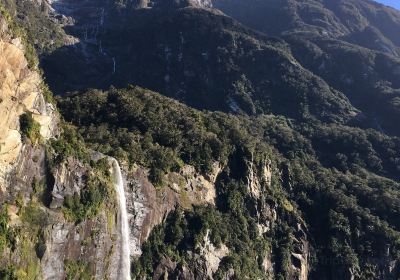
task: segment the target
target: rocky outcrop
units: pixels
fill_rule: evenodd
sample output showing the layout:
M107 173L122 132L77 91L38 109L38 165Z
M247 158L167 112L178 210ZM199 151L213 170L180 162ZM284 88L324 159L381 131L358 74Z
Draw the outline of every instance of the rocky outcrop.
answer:
M78 224L68 220L63 215L62 208L65 197L78 193L84 186L88 171L86 165L80 161L70 157L63 163L49 168L46 158L47 139L58 137L58 114L53 105L47 102L42 94L43 84L41 76L32 65L28 65L24 46L21 40L10 35L6 20L0 17L0 110L1 114L0 125L0 211L7 205L10 221L8 225L12 232L16 226L19 230L15 232L15 250L5 249L0 253L4 257L0 261L0 267L14 266L18 268L17 273L26 275L27 279L65 279L70 269L68 263L78 266L97 279L116 279L118 274L119 250L117 225L118 219L113 209L101 209L94 217L86 219ZM25 113L31 113L33 118L40 126L41 139L34 143L27 139L23 140L20 131L20 116Z
M141 246L148 237L152 228L156 225L161 223L167 214L174 209L177 201L177 198L172 190L166 188L158 192L148 179L147 170L138 166L134 171L130 172L127 176L127 190L126 190L128 214L130 223L130 251L133 256L139 256L141 253Z
M253 197L259 199L262 192L265 192L266 189L271 186L272 180L272 169L271 162L269 159L265 159L260 169L255 165L253 159L247 163L248 173L247 178L247 182L248 188Z
M183 167L179 174L174 172L167 175L166 182L168 187L175 191L179 196L179 204L184 208L189 208L193 205L204 204L208 203L210 204L214 204L216 196L215 184L217 176L221 171L221 167L218 163L214 163L212 172L208 174L207 178L202 175L198 174L193 166L187 165Z
M13 164L13 167L9 173L7 173L7 181L4 191L0 190L0 203L4 203L6 201L12 201L16 200L18 196L22 197L24 201L29 201L31 195L34 191L31 184L35 181L38 182L42 182L46 179L45 158L45 152L44 147L41 146L23 145L19 154L16 160Z
M2 115L0 122L0 190L5 190L6 186L6 176L13 168L23 148L19 124L19 118L23 113L30 112L33 114L33 118L41 125L40 132L44 139L48 139L54 134L57 117L53 106L45 101L41 92L41 87L42 81L40 75L35 71L29 68L27 60L24 54L24 47L19 38L13 38L6 34L7 26L5 19L0 19L1 32L0 37L0 111Z
M291 253L291 263L292 267L290 269L293 275L297 275L293 279L303 280L307 280L309 275L310 267L309 261L310 255L310 247L308 239L307 241L307 236L301 224L297 224L297 228L295 232L295 236L293 238L293 250Z
M186 279L190 280L199 279L214 279L214 275L217 271L221 262L224 257L228 256L229 250L225 244L222 244L218 247L211 242L208 231L204 237L203 241L199 245L195 252L189 251L188 256L189 260L187 265L179 265L167 257L163 258L155 270L153 279L170 279L169 276L171 276L175 279ZM234 274L234 270L229 270L224 279L231 279Z
M62 209L64 198L80 191L85 185L85 178L89 171L80 161L69 158L66 163L54 168L53 173L54 180L48 180L47 184L49 189L53 189L51 193L43 192L44 202L48 202L51 208L37 205L34 209L39 209L46 218L42 225L43 239L45 250L39 262L41 279L61 280L65 278L68 272L66 265L68 262L81 265L86 264L85 269L97 279L117 279L120 256L120 245L118 241L120 237L118 216L116 208L103 208L95 217L85 220L78 224L68 220L64 217ZM35 194L36 190L31 185L35 181L41 184L49 177L46 173L45 152L43 147L39 145L34 147L30 145L24 145L13 170L9 175L9 183L14 187L3 194L0 198L1 203L11 203L9 207L9 214L12 219L11 225L23 226L22 233L29 229L36 221L24 221L24 211L36 198ZM36 238L34 230L29 235L33 243ZM17 251L11 256L18 260L21 253ZM22 205L15 206L16 200L20 200ZM18 242L17 247L24 246ZM29 246L34 246L34 243Z
M212 8L212 1L210 0L192 0L192 3L198 6L199 7Z
M186 209L190 208L194 205L207 204L213 204L216 196L215 185L215 180L221 169L219 164L215 162L213 172L206 177L198 174L193 167L188 165L182 168L180 173L173 172L165 175L164 186L160 188L156 188L148 179L148 171L141 167L137 166L126 175L127 183L127 204L129 215L131 233L130 240L130 249L132 256L138 257L141 253L141 246L147 239L153 227L161 223L171 211L175 209L177 205Z
M206 235L204 238L203 242L200 246L199 251L199 255L198 257L202 259L205 264L206 270L206 275L208 275L204 278L209 278L209 279L213 278L213 274L218 270L221 260L229 254L229 250L226 246L225 244L220 244L219 248L216 247L211 241L209 235L210 231L207 231Z
M280 206L273 201L266 199L268 195L268 189L273 188L272 183L273 170L284 187L290 189L291 185L290 171L289 166L283 164L278 168L273 168L272 161L267 158L262 161L258 164L255 164L253 159L247 163L247 186L249 194L257 201L255 208L258 232L259 236L267 236L275 226L280 223L282 219ZM291 244L286 269L288 279L307 280L310 269L309 261L310 255L310 246L306 229L302 221L291 220L291 228L295 229L293 235L290 236ZM276 251L272 248L268 248L264 254L262 261L262 267L266 276L273 277L277 274L275 265ZM284 201L287 205L282 207L292 211L290 202Z
M56 169L53 175L54 177L54 184L53 189L51 193L52 198L50 208L56 209L62 206L64 201L65 197L73 195L80 192L84 185L84 176L88 169L79 161L75 160L72 158L68 158L66 162Z
M62 215L54 213L54 223L51 223L46 229L46 250L41 262L42 273L44 279L60 280L65 278L67 272L65 265L68 262L82 262L86 264L89 272L97 279L115 279L118 274L119 250L118 245L115 241L118 234L116 227L108 227L110 217L108 217L106 212L102 211L95 219L85 221L78 225L65 221Z

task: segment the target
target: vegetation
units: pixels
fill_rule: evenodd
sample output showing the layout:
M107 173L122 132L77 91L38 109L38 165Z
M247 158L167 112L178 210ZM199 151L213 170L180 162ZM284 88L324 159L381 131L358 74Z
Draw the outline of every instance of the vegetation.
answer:
M101 165L106 167L102 169L94 169L93 173L90 174L85 183L85 188L80 193L65 197L64 207L63 211L65 216L76 223L80 223L86 219L95 217L101 207L107 198L112 197L110 175L108 170L109 166L107 160L100 160L101 163L95 163L95 168Z
M56 139L52 139L47 147L47 151L50 168L57 166L65 162L69 158L74 158L81 161L85 163L89 163L89 154L81 136L76 132L76 127L65 123L62 127L62 131L60 136Z
M93 218L104 205L104 203L108 198L113 197L111 175L109 170L110 166L106 158L95 161L91 161L88 149L82 138L77 132L75 127L65 122L62 126L62 134L56 139L51 140L47 148L47 153L48 163L51 170L62 167L68 160L80 161L85 167L86 173L83 177L84 181L83 185L84 187L81 191L65 197L63 212L66 218L78 224L88 218Z
M13 5L11 1L6 1L2 0L0 3L0 14L6 21L8 26L8 30L10 34L14 37L20 38L25 48L25 57L28 61L28 65L33 69L37 69L39 62L36 52L35 48L30 44L26 30L17 23L15 22L13 17L10 13L10 4Z
M69 114L65 115L66 119L75 122L81 121L80 135L86 135L85 140L93 149L116 157L132 164L137 163L150 168L152 177L156 183L159 183L163 173L179 169L183 162L194 165L199 171L206 172L211 171L213 161L226 161L230 147L229 141L235 141L230 138L229 131L220 132L215 124L205 119L197 112L178 106L173 100L163 104L161 99L150 92L139 88L133 88L129 90L113 90L109 92L93 91L82 96L77 95L64 100L59 100L61 108ZM218 133L226 133L221 139L226 139L225 143L218 139ZM235 128L231 128L233 137ZM90 105L90 109L85 107ZM207 127L211 128L208 132ZM131 95L130 92L136 93ZM106 104L110 104L109 108Z
M22 135L29 139L34 144L41 140L40 129L41 128L39 123L35 121L32 115L32 113L28 112L23 114L20 117L20 128Z
M6 280L18 280L14 272L14 268L12 267L8 267L4 268L0 268L0 278Z
M23 205L18 202L18 207L20 208L19 215L22 222L18 225L9 226L9 217L7 211L7 205L3 205L2 211L0 213L0 252L3 256L8 257L13 261L7 262L1 261L0 275L0 279L17 280L23 280L40 279L41 275L41 271L39 259L43 256L45 250L46 250L43 239L43 233L44 229L48 224L47 215L41 206L32 200L27 206Z
M232 250L217 274L222 276L229 268L234 267L239 280L243 277L250 277L250 279L262 278L264 277L260 267L256 261L257 257L262 257L265 251L269 247L268 242L261 238L257 238L258 233L255 225L254 220L241 216L240 222L232 213L222 213L210 206L195 207L192 211L185 213L180 209L177 210L170 215L165 223L154 230L150 238L143 247L143 253L139 260L133 263L133 275L137 279L147 275L153 275L155 268L161 260L167 256L184 266L190 259L186 252L191 251L197 252L202 245L205 237L208 231L211 240L214 245L218 247L223 243L228 245Z
M9 218L8 214L7 205L3 205L1 210L0 213L0 253L1 253L7 248L14 248L15 244L15 234L13 230L8 226Z
M38 62L36 53L42 54L45 52L49 52L60 47L64 41L65 34L61 27L50 18L44 12L46 9L44 2L42 6L28 0L15 1L9 0L0 0L0 4L10 17L10 22L15 32L11 33L16 37L21 37L24 41L24 45L27 49L28 57L33 59L28 61L32 62L31 66L38 66Z
M304 222L315 238L312 242L316 249L313 275L318 275L334 264L337 269L350 268L361 274L364 267L376 267L374 260L365 258L381 246L380 240L385 240L390 247L391 258L399 256L400 226L396 221L400 185L396 182L399 156L398 138L385 136L372 130L365 130L338 125L327 125L316 122L302 123L280 117L262 115L257 117L233 116L220 113L199 112L136 86L125 90L91 91L70 96L59 100L59 106L66 119L80 125L79 131L90 147L132 163L138 163L162 172L179 169L182 163L194 165L199 172L207 173L214 160L223 163L224 169L217 181L217 207L199 207L191 211L178 210L169 217L166 222L155 230L143 249L143 255L135 264L135 275L150 275L165 255L183 265L191 260L185 252L196 250L208 229L214 245L225 243L231 251L216 275L223 275L232 266L239 275L259 275L262 268L258 262L270 247L277 258L276 273L284 280L290 273L290 255L296 242L293 236L302 235L294 230L295 224ZM272 183L259 203L250 195L247 186L247 163L251 161L260 169L266 157L272 160L274 173ZM276 223L268 234L258 237L256 228L258 203L274 206L279 205ZM159 151L170 151L169 161L154 159L154 146ZM367 242L373 247L353 246L361 242ZM122 148L115 151L112 146Z
M41 86L40 85L41 92L46 102L53 105L54 107L56 104L56 102L52 92L51 91L49 87L46 83L42 81Z
M95 278L91 275L89 268L89 266L83 262L79 261L73 261L67 260L65 263L66 275L66 279L69 280L78 280L76 279L83 280L91 280Z

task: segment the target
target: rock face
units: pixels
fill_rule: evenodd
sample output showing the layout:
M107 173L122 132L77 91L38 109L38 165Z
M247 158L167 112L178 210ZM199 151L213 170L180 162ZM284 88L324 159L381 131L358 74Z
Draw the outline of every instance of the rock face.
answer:
M118 244L114 241L117 237L118 231L114 228L107 228L108 218L106 213L102 212L94 219L90 221L85 221L77 226L72 223L65 222L62 215L54 215L54 222L46 228L46 250L41 262L43 279L65 279L66 272L65 263L68 261L72 262L83 261L87 264L91 275L98 279L115 279L118 274L119 251Z
M254 165L253 161L247 163L248 167L248 171L247 182L248 188L251 193L255 198L260 199L261 193L266 191L266 188L270 187L272 180L271 161L266 158L260 169Z
M215 248L217 247L210 241L209 232L208 230L203 242L200 246L199 251L199 257L203 259L205 264L206 270L206 274L209 279L213 278L214 273L218 270L221 260L229 254L229 250L226 246L225 244L221 244L219 248Z
M6 20L0 17L0 196L0 210L4 212L4 206L8 205L8 211L10 218L9 228L19 227L15 244L16 250L5 250L0 261L0 267L15 266L30 279L64 279L71 276L71 266L79 266L97 279L117 279L119 257L119 233L116 226L118 222L117 216L112 209L100 211L95 217L83 221L77 225L73 222L66 220L61 210L66 196L78 193L84 186L88 170L82 162L69 157L64 163L50 170L46 161L46 146L49 139L58 136L58 114L54 107L44 99L42 92L43 83L40 75L27 61L24 47L21 40L10 35ZM35 143L27 140L23 142L20 131L20 115L30 112L40 127L41 140ZM52 208L45 208L46 203Z
M11 171L15 163L23 148L21 137L19 130L19 118L23 113L30 112L33 114L33 118L40 123L41 127L40 132L43 138L48 139L51 137L54 131L56 115L54 108L50 104L45 102L41 90L41 79L38 73L30 69L27 61L24 55L24 48L19 39L10 37L5 35L6 28L6 22L0 18L0 26L2 26L3 32L0 37L0 111L2 115L0 122L0 189L4 190L6 183L6 174Z
M141 246L148 238L153 227L163 222L167 215L178 206L188 209L193 205L208 204L214 204L214 200L216 195L215 188L215 179L220 171L220 167L218 163L214 163L214 171L210 174L208 179L196 173L193 167L188 165L184 167L180 173L173 172L165 176L165 186L160 189L156 189L151 183L148 178L148 171L141 167L136 167L134 171L128 172L127 177L127 205L130 218L130 250L132 256L137 257L141 255Z
M162 192L162 194L157 192L156 188L150 183L147 176L147 171L139 166L136 170L128 174L127 179L127 202L130 224L130 251L133 256L139 256L141 253L141 246L148 237L152 228L156 225L162 222L166 215L175 208L176 201L176 197L172 190L167 189Z
M301 224L297 224L297 229L295 233L294 240L294 249L291 253L291 267L290 269L293 275L298 275L292 278L300 280L307 280L309 275L310 267L309 263L310 253L309 243L307 239L307 236Z
M128 188L128 200L130 216L131 234L131 248L132 256L136 258L141 255L141 246L147 239L153 227L163 222L168 214L175 209L177 205L184 208L189 208L193 205L208 204L214 204L215 196L215 186L216 180L222 169L220 165L215 163L213 172L206 178L197 174L192 166L184 166L180 173L171 173L166 175L164 180L166 184L160 189L156 189L148 180L146 169L138 167L132 172L127 172ZM192 250L186 251L188 264L183 265L173 261L168 257L164 257L157 265L152 278L156 279L213 279L221 264L230 253L229 248L223 243L216 246L210 239L210 234L208 230L201 242ZM281 219L279 206L272 202L265 202L267 189L271 187L273 172L277 172L278 168L274 167L270 160L266 159L260 164L248 163L248 193L257 200L255 212L258 222L259 236L268 236ZM305 280L309 279L310 263L310 248L307 231L304 225L298 221L293 221L290 227L295 229L292 236L290 236L291 248L288 253L287 274L288 279ZM275 263L277 256L276 249L268 248L262 260L265 276L273 278L276 272ZM233 279L235 271L230 268L225 274L223 279ZM284 177L284 172L280 172L280 176ZM249 187L256 186L257 191Z
M192 2L196 5L200 7L212 8L212 1L210 0L192 0Z
M177 263L172 261L167 256L160 262L155 271L153 279L167 279L171 275L177 279L214 279L214 275L217 271L223 258L229 255L229 250L224 244L220 244L218 249L210 240L208 231L204 238L204 239L198 247L195 252L189 251L188 254L190 260L188 265L180 266L178 267ZM230 270L224 278L225 279L231 279L234 274L234 270Z
M210 0L157 0L136 0L131 2L131 6L135 8L149 8L160 5L181 6L190 5L194 7L207 8L212 8L212 1Z
M76 193L79 193L83 186L83 177L87 170L81 162L69 158L61 167L55 170L54 179L54 184L52 192L52 199L50 207L54 209L61 207L63 204L65 196L71 196Z

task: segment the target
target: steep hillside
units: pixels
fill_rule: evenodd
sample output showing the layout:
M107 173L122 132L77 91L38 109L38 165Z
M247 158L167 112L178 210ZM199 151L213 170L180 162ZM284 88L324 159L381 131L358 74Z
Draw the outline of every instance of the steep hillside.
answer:
M371 49L388 53L397 56L399 51L400 43L399 39L400 33L400 12L396 10L389 8L370 0L363 1L355 0L341 0L337 1L325 0L303 0L299 1L293 0L276 1L276 0L267 1L253 0L246 1L238 0L213 0L214 6L249 26L255 29L271 35L280 36L284 34L293 34L297 33L305 35L317 36L334 39L339 39ZM281 18L285 18L285 20L277 20Z
M202 9L180 2L166 1L163 6L154 2L151 9L131 9L132 5L117 6L88 1L85 5L90 7L92 17L81 17L79 13L70 12L69 16L77 21L68 30L81 41L77 45L62 48L43 59L43 66L52 89L59 93L88 88L107 88L111 85L123 87L129 84L134 84L155 90L197 108L247 114L274 113L298 119L312 118L374 128L390 134L399 135L399 131L392 121L399 116L398 100L399 62L397 55L396 27L399 17L397 12L374 3L359 1L344 2L292 1L215 1L213 5L250 27L267 35L255 32L222 14L218 10ZM281 36L280 40L266 35ZM377 20L380 15L386 22Z
M93 279L120 279L118 269L121 258L121 237L119 216L112 180L116 172L104 157L88 149L73 127L63 122L55 106L55 101L39 73L37 56L24 29L19 26L4 7L0 6L0 110L1 114L0 131L0 279Z
M347 1L264 1L216 0L213 5L248 26L269 35L281 36L288 42L295 57L303 66L325 80L332 87L344 93L355 107L362 111L366 118L364 122L378 130L391 134L399 135L399 131L395 120L399 118L399 76L400 62L399 58L400 12L371 1L361 1L357 0ZM277 20L283 17L287 20Z
M121 22L113 22L111 14L107 25L107 19L96 38L83 39L80 46L62 48L44 59L43 64L48 80L57 93L91 87L125 86L130 83L140 85L163 93L196 108L229 111L237 113L244 112L250 114L272 112L276 114L289 115L295 119L313 117L327 121L348 122L358 114L357 109L353 108L341 93L332 89L322 80L303 68L293 57L287 45L282 41L268 38L250 31L228 18L210 11L190 7L181 9L173 9L166 13L163 8L133 11ZM82 47L90 52L83 52Z
M400 131L397 125L400 109L399 12L367 0L205 0L89 0L29 1L0 0L0 214L0 279L124 279L233 279L322 279L331 280L400 279Z
M150 178L165 190L172 188L183 195L181 186L172 184L170 172L185 172L182 164L189 164L206 177L213 171L216 161L219 166L215 184L215 205L188 207L181 204L150 236L144 245L142 256L131 265L136 280L146 276L158 278L164 275L186 279L207 279L207 274L215 279L394 279L399 276L399 257L400 225L397 221L399 206L399 152L400 142L398 138L390 138L372 130L363 130L337 125L307 125L272 116L238 117L221 113L202 113L149 91L136 87L125 90L91 91L60 99L60 108L66 118L76 124L80 124L80 132L93 148L128 161L130 165L140 164L150 168Z

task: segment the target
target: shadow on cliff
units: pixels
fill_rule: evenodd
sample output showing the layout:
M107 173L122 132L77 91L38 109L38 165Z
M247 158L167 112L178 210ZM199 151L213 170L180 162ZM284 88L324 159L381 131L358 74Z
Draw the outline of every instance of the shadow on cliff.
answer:
M161 90L156 81L151 86L143 80L143 74L147 69L153 71L151 77L146 79L155 81L160 80L160 76L155 77L158 64L145 63L147 59L140 59L141 55L139 50L132 46L133 41L138 41L136 36L130 33L130 28L125 25L144 25L151 21L159 11L145 10L139 10L123 11L118 13L114 10L110 12L109 18L102 20L98 19L91 23L84 19L80 24L81 15L71 17L76 25L64 27L65 33L79 39L78 43L63 46L50 53L44 54L41 58L41 67L44 71L45 78L51 89L56 95L62 95L68 92L84 90L90 88L108 89L111 85L119 87L125 87L129 84L144 86L154 90ZM98 21L105 21L104 25L99 26ZM143 43L142 48L148 48Z

